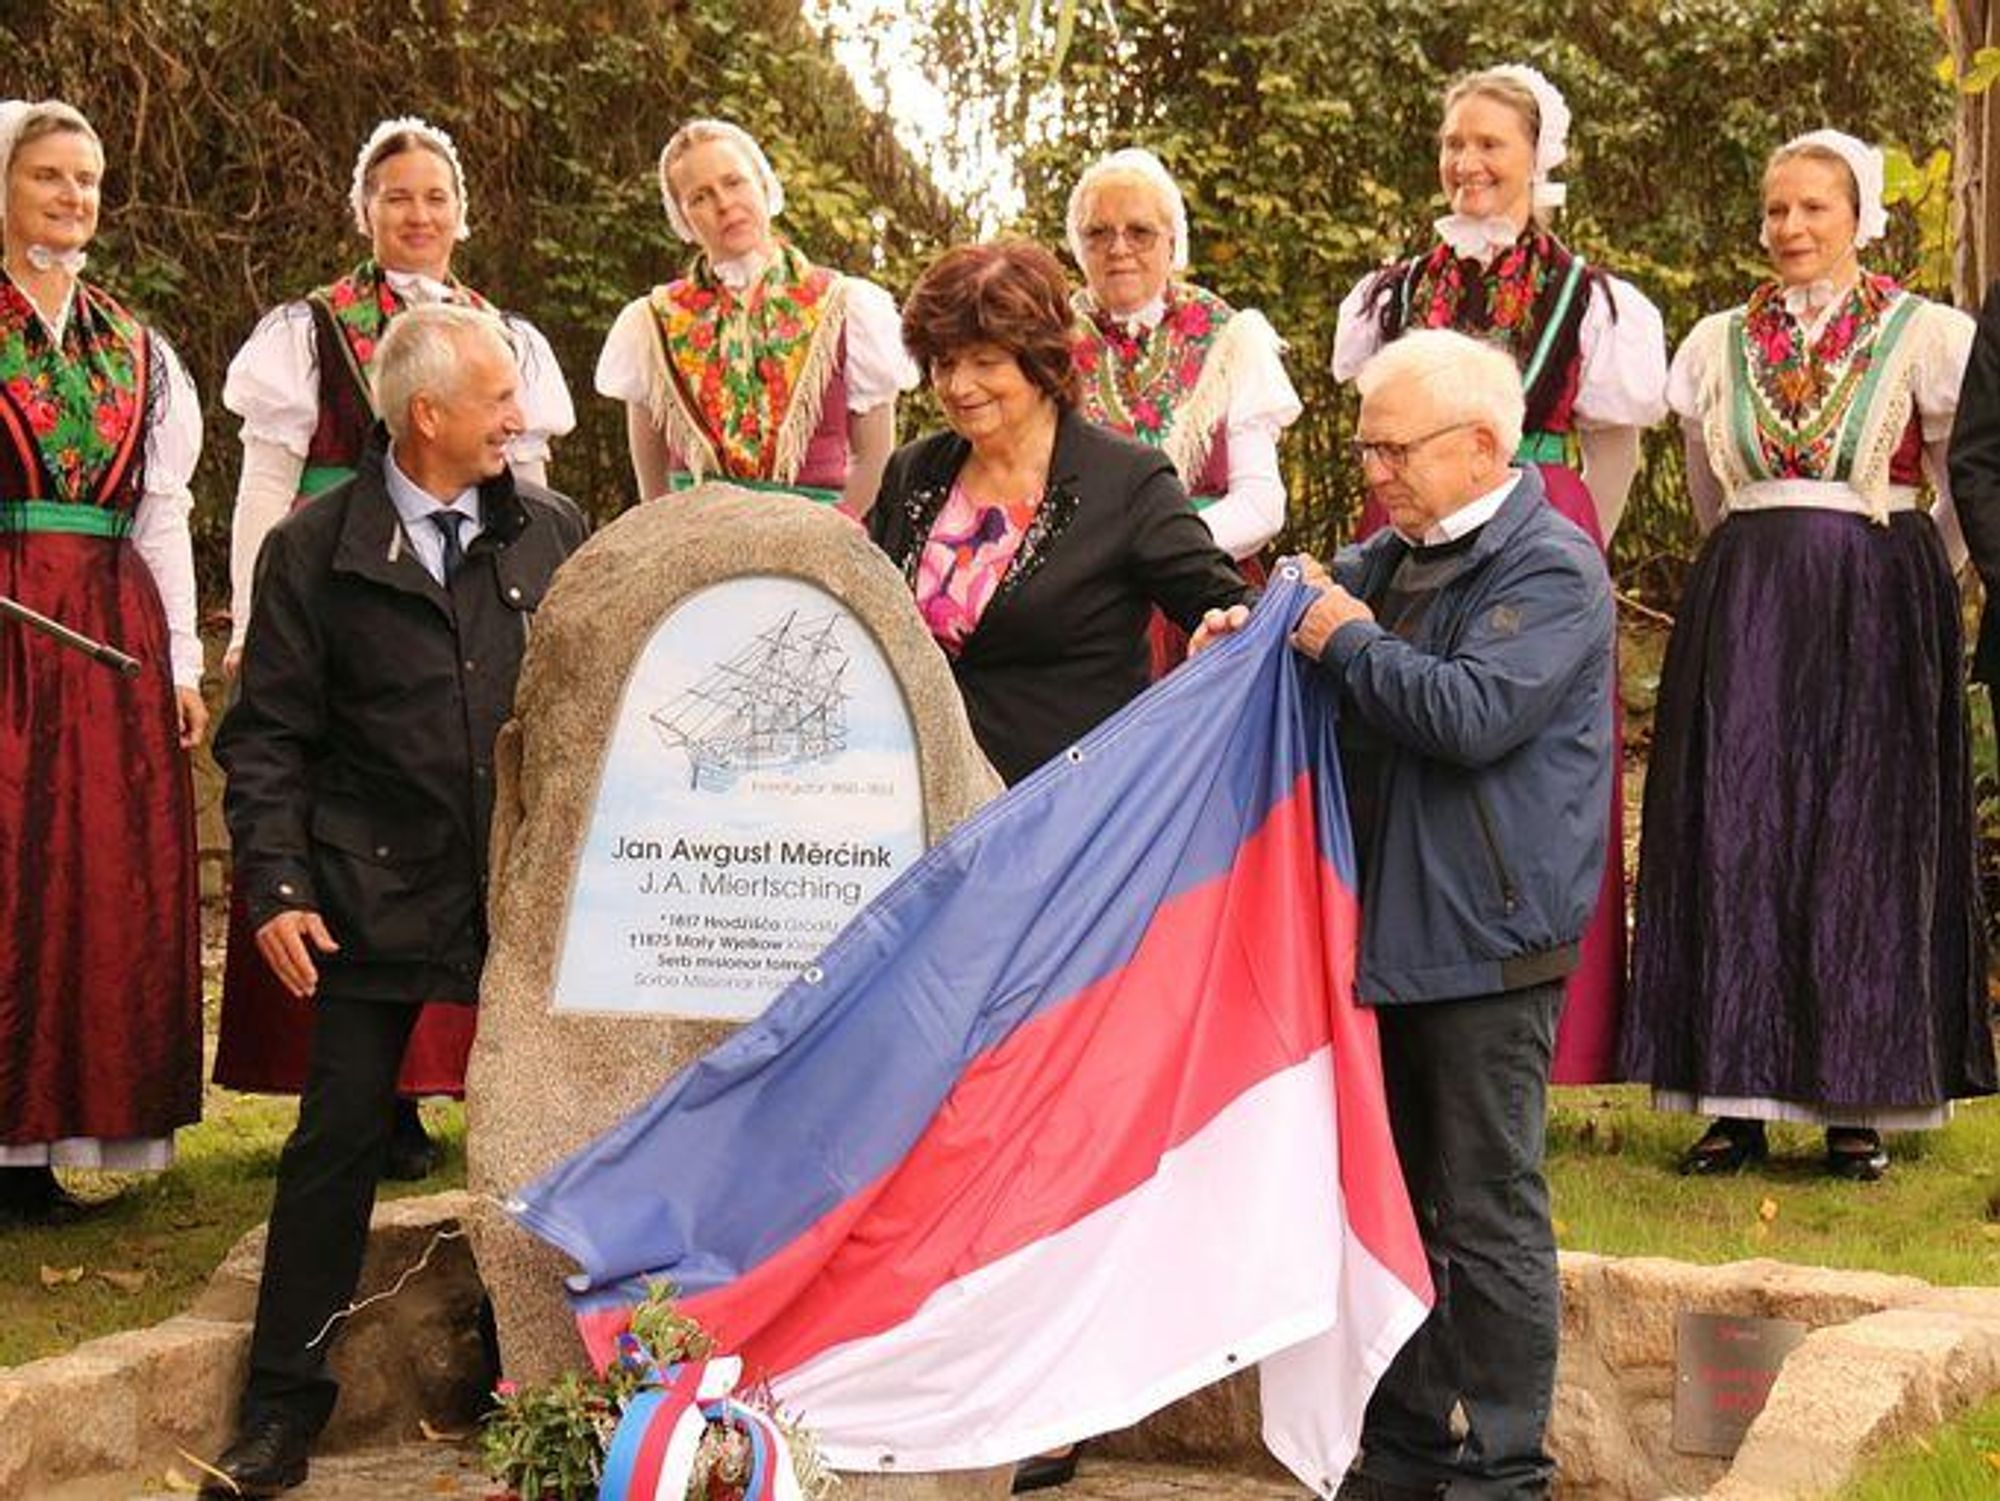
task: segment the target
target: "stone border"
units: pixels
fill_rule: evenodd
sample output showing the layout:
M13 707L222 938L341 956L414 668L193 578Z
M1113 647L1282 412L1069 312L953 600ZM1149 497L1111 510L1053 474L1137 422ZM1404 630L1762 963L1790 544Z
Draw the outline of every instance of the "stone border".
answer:
M1700 1496L1709 1501L1797 1501L1838 1491L1868 1459L1935 1428L2000 1392L2000 1287L1937 1288L1914 1277L1814 1268L1765 1259L1707 1267L1659 1258L1616 1258L1566 1251L1560 1256L1563 1293L1562 1353L1549 1443L1560 1464L1559 1496L1607 1501L1653 1501ZM1790 1358L1733 1462L1675 1453L1670 1446L1675 1369L1675 1313L1680 1309L1794 1319L1814 1330ZM1268 1465L1260 1440L1254 1371L1206 1389L1097 1446L1123 1458Z
M1701 1496L1707 1501L1799 1501L1836 1492L1867 1459L1931 1430L2000 1391L2000 1287L1937 1288L1911 1277L1818 1269L1763 1259L1713 1266L1564 1252L1563 1358L1550 1443L1563 1467L1559 1495L1638 1501ZM175 1450L213 1456L226 1442L245 1363L265 1236L260 1226L236 1245L190 1312L0 1373L0 1496L75 1497L129 1494L141 1477L184 1465ZM430 1266L397 1297L359 1313L332 1357L344 1394L320 1449L341 1453L419 1438L421 1422L452 1431L470 1427L487 1381L475 1325L481 1285L464 1239L436 1244ZM1679 1308L1797 1319L1814 1330L1789 1359L1734 1463L1676 1455L1667 1447L1674 1376L1674 1311ZM1189 1462L1276 1479L1258 1438L1255 1374L1245 1372L1092 1447L1108 1456ZM387 1290L441 1234L458 1230L476 1198L455 1192L383 1203L376 1211L360 1295ZM930 1477L921 1494L973 1500L1003 1493L994 1472ZM846 1501L909 1501L909 1478L845 1476Z
M1805 1267L1766 1259L1700 1267L1661 1258L1617 1258L1564 1253L1564 1352L1554 1427L1566 1476L1594 1496L1648 1498L1696 1493L1712 1501L1781 1501L1828 1495L1843 1486L1863 1463L2000 1393L2000 1287L1936 1287L1912 1277ZM1787 1360L1765 1406L1732 1462L1678 1455L1668 1447L1674 1377L1674 1313L1680 1308L1798 1320L1813 1330Z
M261 1225L234 1246L193 1308L151 1327L94 1339L70 1352L0 1371L0 1497L127 1496L170 1467L193 1475L177 1449L210 1459L228 1443L245 1370L266 1237ZM358 1297L383 1292L418 1261L441 1233L458 1236L435 1244L430 1263L397 1297L359 1312L331 1357L343 1397L320 1446L328 1453L421 1437L421 1422L452 1431L469 1427L484 1400L487 1377L476 1324L482 1291L461 1223L474 1203L470 1193L452 1192L386 1202L376 1208Z

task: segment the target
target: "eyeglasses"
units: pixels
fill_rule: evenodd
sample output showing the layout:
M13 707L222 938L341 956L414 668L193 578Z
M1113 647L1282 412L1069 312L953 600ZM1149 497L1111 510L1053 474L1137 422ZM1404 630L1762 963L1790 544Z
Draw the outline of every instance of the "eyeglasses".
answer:
M1393 471L1399 472L1407 466L1415 450L1432 441L1453 432L1477 425L1471 421L1459 421L1437 429L1407 441L1399 442L1353 439L1347 446L1357 468L1373 460Z
M1121 239L1135 251L1143 253L1152 249L1162 238L1162 230L1154 225L1142 223L1122 225L1090 224L1082 230L1081 238L1089 250L1100 253L1110 250Z

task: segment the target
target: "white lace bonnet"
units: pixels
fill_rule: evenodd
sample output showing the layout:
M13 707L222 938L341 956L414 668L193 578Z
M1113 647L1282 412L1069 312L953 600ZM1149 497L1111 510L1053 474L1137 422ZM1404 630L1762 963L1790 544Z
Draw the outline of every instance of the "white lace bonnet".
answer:
M671 226L682 242L696 244L699 239L676 200L668 175L669 162L687 149L704 141L723 140L735 146L752 167L763 189L767 216L774 219L782 212L785 200L782 185L764 152L748 133L734 123L712 118L698 118L685 122L663 147L658 159L657 172L662 201Z
M355 160L349 199L356 228L364 236L371 234L367 216L367 178L378 151L391 139L405 135L417 137L444 159L451 172L459 209L459 217L455 238L462 240L469 238L468 207L465 177L453 140L447 132L416 115L384 119L376 126L362 146Z

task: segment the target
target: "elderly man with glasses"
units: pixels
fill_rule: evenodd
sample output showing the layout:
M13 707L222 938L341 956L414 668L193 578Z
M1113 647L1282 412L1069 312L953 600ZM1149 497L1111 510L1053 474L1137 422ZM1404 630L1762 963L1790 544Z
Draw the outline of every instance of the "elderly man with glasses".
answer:
M1558 1344L1558 1275L1543 1164L1545 1095L1563 986L1595 904L1615 748L1610 703L1614 607L1602 555L1582 530L1546 505L1536 470L1512 467L1524 413L1520 377L1508 354L1451 331L1420 331L1385 348L1362 370L1356 461L1392 526L1309 575L1323 590L1297 624L1292 642L1339 695L1342 751L1361 875L1362 938L1356 990L1375 1011L1399 1156L1422 1229L1437 1295L1434 1313L1386 1372L1367 1411L1360 1459L1338 1494L1343 1501L1546 1497L1555 1467L1544 1446ZM1241 609L1209 613L1195 647L1241 623Z

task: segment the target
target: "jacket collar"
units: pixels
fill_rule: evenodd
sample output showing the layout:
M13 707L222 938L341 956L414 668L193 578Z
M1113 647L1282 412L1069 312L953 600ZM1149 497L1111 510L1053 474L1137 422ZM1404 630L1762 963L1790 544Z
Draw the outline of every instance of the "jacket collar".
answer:
M1473 537L1470 552L1474 557L1483 558L1504 549L1545 503L1545 488L1538 468L1531 464L1522 466L1516 483L1502 502L1498 511Z
M419 561L410 546L386 486L383 467L388 453L388 435L383 423L374 423L360 458L333 556L333 567L409 593L420 594L446 605L449 597ZM468 558L511 545L532 520L519 496L510 470L506 469L480 486L482 529L468 549Z
M1545 504L1545 488L1537 466L1523 465L1516 482L1492 518L1472 534L1465 556L1468 566L1479 566L1504 549ZM1395 530L1386 526L1363 545L1368 559L1364 589L1370 598L1386 582L1402 558L1416 549Z
M1085 460L1090 428L1073 408L1064 408L1059 411L1056 439L1051 458L1049 474L1049 489L1075 489L1084 478Z

